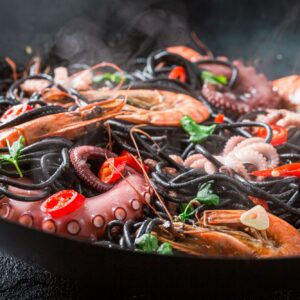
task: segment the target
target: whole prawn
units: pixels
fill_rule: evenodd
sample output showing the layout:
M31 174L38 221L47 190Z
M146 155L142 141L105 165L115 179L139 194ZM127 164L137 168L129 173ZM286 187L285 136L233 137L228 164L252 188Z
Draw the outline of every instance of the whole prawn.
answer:
M243 210L206 210L196 227L179 222L174 223L174 228L177 235L176 236L162 227L158 228L156 233L160 242L168 242L177 250L191 255L204 256L238 256L264 258L272 257L293 256L300 255L300 233L292 226L283 220L269 213L268 212L269 226L266 230L261 231L246 226L241 223L240 218L246 212Z

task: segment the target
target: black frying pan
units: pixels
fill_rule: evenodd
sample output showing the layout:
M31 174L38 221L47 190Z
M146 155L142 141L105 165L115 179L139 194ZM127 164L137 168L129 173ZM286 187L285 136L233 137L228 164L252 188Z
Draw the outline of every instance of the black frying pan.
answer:
M25 64L28 57L23 50L28 44L33 48L39 48L44 58L50 58L51 63L59 62L64 63L66 59L93 62L95 55L98 60L110 58L122 62L122 54L106 51L91 53L81 44L77 53L70 55L69 51L64 51L65 32L71 35L85 24L90 29L82 32L92 32L89 41L94 41L94 37L101 37L102 44L108 45L106 49L116 49L122 45L124 52L123 59L136 54L141 54L150 48L162 47L170 43L191 42L187 37L189 31L187 24L217 54L223 54L233 58L242 58L255 64L273 78L299 71L299 41L300 7L295 0L284 1L216 0L182 2L156 3L159 1L149 1L137 4L132 1L66 1L52 0L51 2L42 0L15 1L0 1L0 53L2 57L8 55L21 64ZM300 267L300 258L258 260L211 258L169 257L136 253L96 246L43 233L0 220L0 247L7 252L32 263L38 264L57 274L78 280L79 283L92 284L100 291L109 291L110 295L138 294L159 295L168 291L169 295L226 295L231 297L237 295L277 289L299 289L298 274ZM144 20L148 20L142 29L131 20L139 24ZM156 24L165 24L163 30L153 26ZM57 34L58 30L67 23L71 23ZM142 18L137 18L137 14L144 14ZM98 21L100 28L94 26ZM74 26L74 19L79 20ZM121 38L115 33L121 33Z

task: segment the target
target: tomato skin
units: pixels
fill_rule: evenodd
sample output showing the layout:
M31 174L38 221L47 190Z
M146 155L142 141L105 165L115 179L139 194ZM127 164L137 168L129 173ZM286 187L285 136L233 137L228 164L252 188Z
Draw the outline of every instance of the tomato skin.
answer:
M224 116L225 118L224 114L220 114L216 115L216 116L214 120L215 123L224 123Z
M125 157L119 156L121 157L110 158L105 161L100 168L98 174L99 179L103 182L106 183L112 183L116 182L120 177L121 179L121 175L124 171L126 164L126 162L127 158Z
M84 202L86 198L81 194L80 194L74 190L63 190L54 194L44 201L41 206L41 210L45 213L50 214L52 218L57 218L62 217L69 214L73 212L83 205Z
M273 135L271 143L273 146L277 146L286 143L288 134L287 131L287 129L281 126L275 125L270 125L272 129L273 133ZM266 137L267 133L266 129L262 127L260 127L257 131L256 136L264 138Z
M33 107L27 104L20 104L13 106L5 111L0 120L1 120L2 123L5 123L11 120L12 120L17 117L24 113L33 109Z
M186 82L186 73L184 67L180 66L175 66L177 67L174 67L171 71L168 76L169 79L174 79L174 80L178 79L180 81L184 83Z

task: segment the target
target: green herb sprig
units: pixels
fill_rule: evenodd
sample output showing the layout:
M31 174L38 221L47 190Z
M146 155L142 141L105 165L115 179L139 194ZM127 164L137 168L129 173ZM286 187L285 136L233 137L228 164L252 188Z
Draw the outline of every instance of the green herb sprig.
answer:
M135 244L139 250L149 253L156 253L166 255L172 255L173 253L172 246L168 243L162 243L159 247L157 237L149 233L147 233L136 239Z
M123 77L118 73L112 73L108 72L106 73L102 73L104 74L98 75L93 77L93 83L97 84L102 82L105 81L109 81L115 84L116 84L120 83Z
M216 128L216 124L210 125L211 126L200 125L195 122L189 115L185 116L181 119L181 124L183 128L190 136L189 141L195 143L200 143L203 141L212 134Z
M10 144L8 140L6 140L7 145L9 154L1 154L0 157L0 164L7 163L9 163L13 165L17 171L20 177L23 177L23 175L20 169L18 162L19 156L21 155L21 151L24 147L24 137L22 136L10 146Z
M212 184L210 183L205 183L200 187L195 198L193 199L187 204L182 205L182 213L178 216L181 221L184 222L190 217L193 216L196 211L197 210L192 208L192 205L196 202L210 206L217 206L219 203L219 196L213 193L211 189Z

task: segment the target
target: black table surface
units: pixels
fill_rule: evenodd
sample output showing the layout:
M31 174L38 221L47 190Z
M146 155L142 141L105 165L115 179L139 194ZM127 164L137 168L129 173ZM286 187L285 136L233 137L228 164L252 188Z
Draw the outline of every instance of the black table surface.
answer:
M13 299L52 299L59 300L64 299L103 299L103 293L106 292L101 290L101 284L91 293L90 287L83 287L78 283L72 282L68 279L60 278L39 267L30 265L22 260L12 257L4 253L0 252L0 299L4 299L8 300ZM295 300L300 299L300 291L276 290L271 293L264 294L262 286L262 291L260 295L253 296L249 295L245 297L240 297L237 299L230 299L233 300L283 300ZM146 300L152 299L145 295L133 295L125 299ZM202 299L201 294L197 293L197 299ZM164 297L161 299L168 299ZM87 293L87 289L90 291Z

